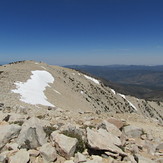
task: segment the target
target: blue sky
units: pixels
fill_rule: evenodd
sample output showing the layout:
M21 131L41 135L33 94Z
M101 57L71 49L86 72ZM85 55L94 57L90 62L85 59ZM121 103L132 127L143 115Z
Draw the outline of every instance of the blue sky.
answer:
M0 62L10 62L20 60L32 60L43 61L52 64L62 65L77 64L105 65L116 64L141 64L150 65L163 64L163 0L2 0L0 3Z

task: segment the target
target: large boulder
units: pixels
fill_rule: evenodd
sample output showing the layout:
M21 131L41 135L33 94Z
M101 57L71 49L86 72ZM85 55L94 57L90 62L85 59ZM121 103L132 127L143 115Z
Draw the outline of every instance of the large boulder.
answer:
M98 131L89 128L85 129L87 130L87 134L88 146L93 149L96 150L102 150L111 151L111 152L124 154L123 151L117 146L121 146L121 142L119 138L116 136L110 133L103 129L96 130Z
M129 125L127 127L126 125L123 129L123 132L129 137L136 138L140 138L143 133L143 129L135 126Z
M29 160L29 153L25 150L27 149L21 149L13 155L9 157L9 162L12 163L27 163Z
M43 145L40 149L40 154L46 161L51 162L55 161L57 159L57 155L55 147L54 147L49 143L47 143Z
M20 133L21 127L18 125L14 124L8 125L9 124L5 125L0 125L0 149L7 143L12 139L18 137L19 131Z
M114 125L119 129L123 127L124 124L125 123L120 120L114 118L110 118L106 120L108 121L108 122Z
M13 122L22 122L23 124L24 120L29 116L27 115L20 114L14 113L10 113L9 116L10 116L8 122L12 123Z
M58 132L54 132L51 134L51 138L53 142L54 141L56 148L56 149L60 155L66 158L67 159L69 159L72 155L73 157L74 152L75 152L78 141L76 138L72 138L62 134L56 133Z
M25 122L24 123L22 127L22 131L21 129L20 134L17 140L18 144L22 147L24 147L28 149L34 149L40 146L41 146L47 142L46 134L43 129L43 127L39 124L41 124L40 120L37 118L33 117L31 118Z
M103 121L98 127L98 128L102 128L105 129L112 134L116 136L120 137L122 133L114 124L107 122L109 121L104 120Z

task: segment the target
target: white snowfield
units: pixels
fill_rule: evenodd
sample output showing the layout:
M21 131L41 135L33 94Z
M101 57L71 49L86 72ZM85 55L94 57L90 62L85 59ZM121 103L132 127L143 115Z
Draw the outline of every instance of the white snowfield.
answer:
M49 72L42 70L34 70L36 71L31 71L32 75L30 77L25 83L21 82L16 82L15 84L17 89L11 91L17 94L18 92L21 96L21 98L20 100L26 103L34 105L40 104L46 106L50 106L54 107L55 106L47 101L47 97L45 96L44 91L48 85L48 83L52 83L54 82L54 78L53 77Z
M94 82L95 83L100 85L100 82L98 80L86 75L84 75L84 77Z
M130 105L132 107L137 111L137 108L128 100L127 100L125 95L118 93L118 95L125 99Z

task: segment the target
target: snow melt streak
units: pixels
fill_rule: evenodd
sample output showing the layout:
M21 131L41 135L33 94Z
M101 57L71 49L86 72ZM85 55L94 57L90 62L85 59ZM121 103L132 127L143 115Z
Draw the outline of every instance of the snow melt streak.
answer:
M100 83L97 79L95 79L86 75L84 75L84 77L92 81L97 84L101 84Z
M119 95L127 101L130 105L132 107L137 111L137 108L128 100L127 100L125 95L118 93L118 95Z
M111 89L112 93L115 95L116 94L115 90Z
M45 96L44 91L48 85L48 83L52 83L54 82L54 78L53 77L50 73L46 71L36 70L37 71L32 71L32 75L31 75L30 79L29 79L24 83L20 82L16 82L15 84L17 89L11 91L17 94L18 92L21 96L21 98L20 100L26 103L28 103L34 105L39 104L47 106L55 106L47 101L47 97Z

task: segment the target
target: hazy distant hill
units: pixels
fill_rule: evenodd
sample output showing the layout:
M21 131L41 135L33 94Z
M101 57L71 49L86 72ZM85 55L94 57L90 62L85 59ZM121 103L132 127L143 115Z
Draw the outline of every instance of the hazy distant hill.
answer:
M155 66L140 66L132 65L128 66L124 65L120 65L100 66L93 66L85 65L83 66L73 65L71 66L65 66L67 67L89 73L98 77L104 79L105 84L124 94L128 94L136 96L140 98L145 98L149 100L163 100L163 65Z
M110 84L120 90L128 87L115 84L115 82L102 81L95 78L90 75L86 74L70 69L57 66L53 66L42 62L28 61L17 61L0 67L0 157L1 163L9 162L16 163L40 162L63 163L74 163L81 162L90 163L127 162L144 162L149 163L153 162L158 163L162 158L163 152L162 148L163 138L163 102L157 101L150 101L130 96L125 95L105 85ZM137 91L130 86L129 90Z

